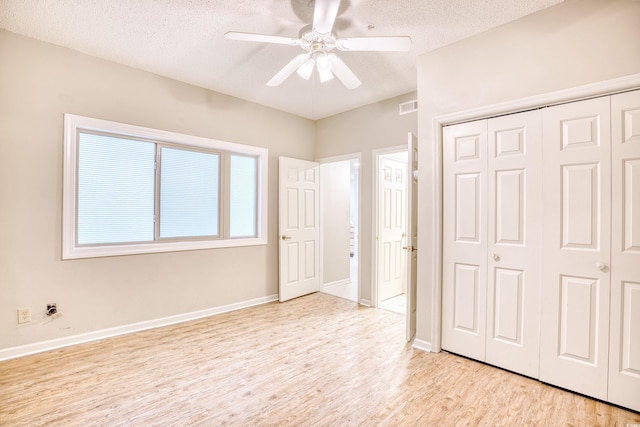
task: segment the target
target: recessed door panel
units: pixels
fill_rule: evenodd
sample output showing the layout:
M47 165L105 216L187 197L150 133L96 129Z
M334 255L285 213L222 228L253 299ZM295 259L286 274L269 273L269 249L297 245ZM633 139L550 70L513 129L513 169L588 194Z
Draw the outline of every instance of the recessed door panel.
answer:
M522 298L524 288L523 271L509 270L501 268L496 268L495 273L495 285L494 292L495 298L494 325L493 338L504 341L516 345L522 346L522 318L524 310Z
M404 187L403 189L397 189L393 191L393 195L394 199L392 206L393 210L393 217L394 227L402 229L404 226L404 216L405 208L404 204L405 196L405 191ZM403 173L399 169L398 172Z
M595 146L599 145L599 125L600 115L594 115L589 117L561 120L562 133L561 136L562 149L577 149Z
M523 344L522 339L522 333L524 306L523 308L524 282L524 275L522 271L498 268L495 269L494 291L495 299L493 316L494 318L493 338L514 345L520 346Z
M481 138L480 135L471 135L455 138L455 155L456 161L462 161L478 159L480 158L480 142Z
M623 110L618 110L615 112L622 111L623 113L622 133L621 144L630 143L640 143L640 108L632 106ZM629 97L637 96L637 92L635 92L636 96L632 91L631 95L626 95ZM624 95L613 97L614 98L621 99ZM633 101L631 101L630 105L633 105ZM613 108L616 108L615 104Z
M289 285L298 283L300 279L299 276L298 260L299 254L299 246L298 242L294 242L285 244L285 255L287 258L286 264L288 268L288 273L286 277L286 284Z
M599 213L601 207L599 202L600 180L598 163L592 164L568 165L562 165L562 191L561 195L562 205L562 235L564 248L598 249Z
M383 267L382 270L383 281L391 281L391 272L392 268L391 263L392 260L391 255L392 254L391 247L391 242L384 242L382 245L382 258L381 262Z
M601 303L598 299L599 295L598 288L599 284L597 279L563 276L561 280L560 290L561 294L560 303L560 346L559 357L568 358L593 365L596 363L596 344L598 340L598 331L596 325L598 314L597 308Z
M523 245L524 241L524 207L525 197L524 190L525 178L524 180L525 170L496 171L496 186L495 193L496 197L495 208L496 236L495 241L499 243Z
M623 212L624 217L623 221L624 229L624 251L640 252L640 158L638 159L627 159L623 160L624 167L623 186L622 194Z
M456 202L455 206L456 230L456 240L470 242L479 242L480 234L480 196L481 176L477 173L471 173L469 174L460 174L456 176Z
M454 328L460 331L475 334L479 334L478 323L478 308L479 304L478 297L478 291L479 283L478 279L479 267L472 265L456 264L455 269L454 298Z
M392 205L391 188L385 188L383 192L383 199L382 220L382 224L385 229L391 229L392 225Z
M293 166L288 168L286 173L287 173L286 177L289 182L295 182L299 181L300 177L300 171L298 167Z
M525 154L525 134L526 130L524 126L519 128L511 129L500 129L495 132L495 156L500 157Z
M316 263L318 258L316 255L317 242L313 240L304 242L304 251L305 263L304 276L305 280L309 280L315 278L318 271L319 271L319 267Z
M305 209L304 210L304 220L305 218L304 227L307 229L314 229L318 227L317 223L319 210L317 204L319 198L316 189L305 189L304 192Z
M286 230L297 230L299 227L299 193L298 189L294 188L288 188L286 191L286 197L287 215Z
M318 170L319 169L310 168L308 168L304 170L304 178L305 182L312 184L314 184L317 182Z
M622 311L621 352L621 372L640 381L640 340L637 338L640 333L640 283L626 282L622 282Z

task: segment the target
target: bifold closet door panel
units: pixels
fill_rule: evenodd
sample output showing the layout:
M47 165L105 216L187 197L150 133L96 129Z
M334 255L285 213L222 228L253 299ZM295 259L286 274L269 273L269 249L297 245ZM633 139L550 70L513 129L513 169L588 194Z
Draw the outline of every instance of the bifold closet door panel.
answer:
M487 169L487 146L486 142L487 122L483 120L474 122L444 127L443 132L443 275L442 347L447 350L479 360L485 360L486 297L486 271L487 241L486 237L487 185L486 177Z
M612 128L612 236L611 261L611 310L609 376L609 401L640 412L640 90L617 95L611 96Z
M544 199L543 228L543 287L540 355L540 380L601 399L607 400L607 388L609 343L611 184L610 135L610 97L604 97L543 109L543 195Z
M541 201L541 168L542 157L541 112L537 110L490 119L488 123L488 202L487 317L486 362L532 377L537 378L539 371L540 300L541 272Z

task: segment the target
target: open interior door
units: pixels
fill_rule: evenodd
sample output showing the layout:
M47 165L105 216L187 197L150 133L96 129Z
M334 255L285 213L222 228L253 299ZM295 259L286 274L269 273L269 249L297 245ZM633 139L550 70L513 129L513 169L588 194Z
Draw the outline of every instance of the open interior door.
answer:
M406 252L402 249L405 244L406 231L406 201L408 168L405 162L391 157L381 156L379 160L378 181L378 251L377 262L378 274L377 278L378 294L378 307L381 302L406 293Z
M319 163L284 157L279 157L279 297L280 303L300 296L319 291L320 282L319 277Z
M415 335L416 331L417 268L417 212L418 162L418 142L417 137L412 133L408 133L408 152L407 167L408 171L407 188L407 232L408 236L406 249L408 253L406 258L407 266L406 272L407 278L407 296L406 300L407 304L407 341L411 341Z

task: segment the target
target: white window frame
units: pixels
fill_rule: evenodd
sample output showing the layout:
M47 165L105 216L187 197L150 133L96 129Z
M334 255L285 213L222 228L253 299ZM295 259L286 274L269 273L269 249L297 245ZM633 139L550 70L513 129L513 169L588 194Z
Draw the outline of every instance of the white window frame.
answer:
M218 248L263 245L267 245L268 179L268 149L213 139L189 135L75 115L66 113L64 117L63 221L62 240L62 259L73 259L151 253ZM78 135L80 131L99 132L129 138L144 139L163 144L168 143L186 148L200 148L257 157L258 196L257 211L256 237L202 239L188 239L173 241L158 240L153 242L82 246L77 244L77 185ZM221 211L227 208L221 205Z

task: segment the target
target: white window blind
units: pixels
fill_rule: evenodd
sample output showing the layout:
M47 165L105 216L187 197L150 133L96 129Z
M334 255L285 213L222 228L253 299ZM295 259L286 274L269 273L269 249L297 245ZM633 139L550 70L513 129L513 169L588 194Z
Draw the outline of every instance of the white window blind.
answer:
M257 173L258 163L256 157L231 154L230 159L230 237L256 236L257 203Z
M154 178L155 144L146 142L96 134L80 133L79 138L77 216L77 241L78 245L152 241L154 237Z
M163 147L161 151L160 218L160 238L207 236L219 236L219 180L220 156L216 154L179 149Z

